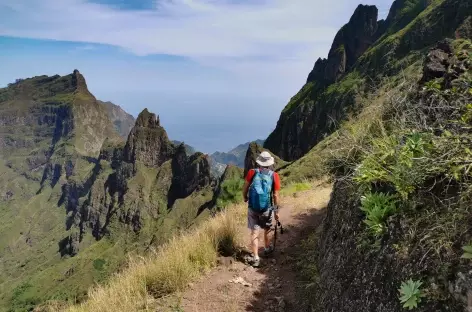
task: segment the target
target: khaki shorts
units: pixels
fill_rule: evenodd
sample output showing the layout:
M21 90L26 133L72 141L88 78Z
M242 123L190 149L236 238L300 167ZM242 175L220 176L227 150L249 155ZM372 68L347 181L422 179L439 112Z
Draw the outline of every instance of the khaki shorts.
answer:
M248 228L251 230L258 230L262 228L264 229L268 229L271 227L273 219L273 210L274 209L270 208L264 212L260 213L259 213L252 211L254 210L248 209Z

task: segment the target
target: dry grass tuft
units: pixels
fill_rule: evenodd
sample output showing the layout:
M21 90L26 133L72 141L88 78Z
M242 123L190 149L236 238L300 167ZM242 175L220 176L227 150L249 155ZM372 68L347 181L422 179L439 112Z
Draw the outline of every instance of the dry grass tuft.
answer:
M246 232L240 229L244 225L245 205L237 205L229 208L203 224L192 232L177 236L151 255L146 257L136 257L130 260L129 268L116 275L105 285L96 287L89 292L89 299L81 305L69 307L64 311L74 312L91 311L97 312L154 311L153 305L155 299L184 289L189 283L214 266L219 253L226 253L233 252L242 246L242 237Z

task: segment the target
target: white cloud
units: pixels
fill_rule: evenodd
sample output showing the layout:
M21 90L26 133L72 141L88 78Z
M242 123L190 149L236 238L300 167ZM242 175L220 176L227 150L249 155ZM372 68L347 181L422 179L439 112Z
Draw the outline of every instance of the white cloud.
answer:
M301 86L317 57L326 56L336 32L349 18L357 5L356 1L350 0L327 1L323 0L250 0L236 3L229 0L157 0L155 10L130 11L122 10L81 0L22 0L2 0L0 8L0 28L0 34L18 37L107 44L123 48L137 55L162 54L177 55L191 58L203 64L220 67L250 78L255 81L277 81L281 84L288 84L289 92L294 92ZM382 11L391 0L369 0L373 4L379 4Z
M10 10L2 10L5 14L0 14L0 34L12 36L108 44L122 47L139 55L156 54L171 54L192 57L238 57L255 56L284 57L288 55L280 55L285 46L298 45L302 51L292 50L287 57L295 57L306 48L321 45L326 50L339 26L348 19L355 5L352 0L323 1L317 0L279 0L242 4L232 4L224 1L204 0L171 0L158 1L156 10L138 11L125 11L80 0L26 0L21 3L17 0L4 0L3 6Z

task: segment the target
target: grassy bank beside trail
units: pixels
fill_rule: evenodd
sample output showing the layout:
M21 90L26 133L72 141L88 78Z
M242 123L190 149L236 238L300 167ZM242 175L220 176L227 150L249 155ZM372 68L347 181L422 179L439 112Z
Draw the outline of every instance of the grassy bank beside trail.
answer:
M135 257L131 259L128 267L122 272L117 274L106 284L98 286L90 290L88 300L81 304L72 307L56 306L51 302L48 311L63 311L76 312L83 311L106 312L144 311L153 310L156 299L184 289L189 283L214 266L220 253L229 253L242 246L242 237L245 232L241 230L245 220L245 206L241 204L232 206L210 219L194 230L177 236L161 247L156 251L145 257Z

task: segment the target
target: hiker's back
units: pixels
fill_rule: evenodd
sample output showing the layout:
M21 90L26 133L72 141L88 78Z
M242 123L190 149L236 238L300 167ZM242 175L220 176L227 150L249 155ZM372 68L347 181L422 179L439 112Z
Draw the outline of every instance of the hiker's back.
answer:
M274 172L272 170L265 168L255 169L254 176L251 184L249 190L249 207L254 211L258 212L262 212L266 210L271 207L272 203L271 197L272 193L273 179Z

